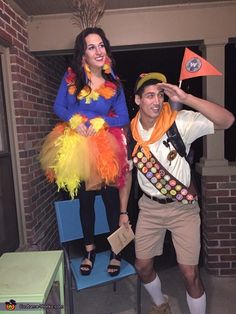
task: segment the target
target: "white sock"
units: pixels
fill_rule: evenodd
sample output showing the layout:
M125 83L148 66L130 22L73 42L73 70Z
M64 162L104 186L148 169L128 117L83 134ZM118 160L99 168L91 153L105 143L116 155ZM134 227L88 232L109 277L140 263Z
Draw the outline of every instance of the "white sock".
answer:
M152 297L153 301L157 306L162 304L165 303L165 299L162 293L161 288L161 282L157 274L156 277L152 282L145 284L144 285L145 289L147 290L151 297Z
M192 298L186 291L187 301L189 308L191 314L205 314L206 312L206 295L204 291L203 295L199 298Z

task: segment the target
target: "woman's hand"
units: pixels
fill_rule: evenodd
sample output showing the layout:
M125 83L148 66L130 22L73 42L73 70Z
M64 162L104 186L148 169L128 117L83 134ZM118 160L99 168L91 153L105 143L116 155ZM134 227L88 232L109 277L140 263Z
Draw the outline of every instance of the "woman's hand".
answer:
M83 123L79 124L79 125L76 129L77 132L82 136L87 136L87 133L88 129L85 124L86 123Z
M127 228L129 228L129 219L128 214L120 214L119 222L119 226L123 225Z
M90 125L87 130L87 135L85 136L93 136L97 133L93 126L91 125Z

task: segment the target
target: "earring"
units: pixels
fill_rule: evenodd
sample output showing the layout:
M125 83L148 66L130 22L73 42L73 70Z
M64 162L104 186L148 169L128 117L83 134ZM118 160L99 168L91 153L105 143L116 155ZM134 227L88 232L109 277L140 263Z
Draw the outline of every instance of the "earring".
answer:
M106 74L110 74L111 72L111 60L107 55L105 61L105 62L103 66L103 70Z
M91 80L91 71L88 64L84 61L84 58L82 62L83 64L84 70L87 76L88 80L92 81Z

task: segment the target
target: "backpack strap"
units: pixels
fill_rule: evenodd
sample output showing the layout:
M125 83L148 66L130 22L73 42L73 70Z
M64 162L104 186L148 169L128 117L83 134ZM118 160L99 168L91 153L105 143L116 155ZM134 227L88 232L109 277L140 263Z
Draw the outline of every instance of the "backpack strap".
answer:
M186 149L185 145L179 132L175 122L171 126L166 133L167 135L167 142L163 143L168 147L170 141L172 145L173 145L177 152L181 157L183 157L189 162L187 158Z
M189 164L190 165L191 177L191 182L190 184L191 190L195 189L196 193L196 194L200 194L199 191L200 191L199 184L197 181L196 174L193 168L192 167L194 159L194 153L191 147L188 156L186 152L186 147L181 136L177 127L175 121L166 133L167 135L167 141L164 141L164 146L165 144L168 148L169 146L169 142L171 142L171 143L177 152L181 157L184 157Z

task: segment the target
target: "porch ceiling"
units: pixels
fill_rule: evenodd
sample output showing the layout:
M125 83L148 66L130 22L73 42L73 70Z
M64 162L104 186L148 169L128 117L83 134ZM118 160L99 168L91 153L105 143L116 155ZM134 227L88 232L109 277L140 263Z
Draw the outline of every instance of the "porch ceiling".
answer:
M27 16L38 15L58 14L65 13L70 13L73 11L72 6L72 0L15 0L11 0L7 2L14 2ZM198 3L221 2L231 2L226 0L225 1L219 0L207 0L209 1L201 0L106 0L106 9L111 9L115 10L120 9L141 7L158 6L171 5L175 5L192 4Z

